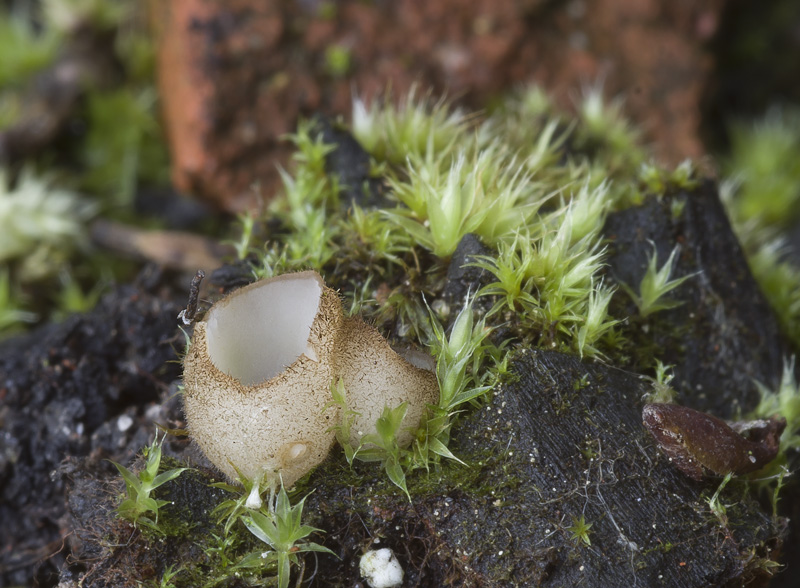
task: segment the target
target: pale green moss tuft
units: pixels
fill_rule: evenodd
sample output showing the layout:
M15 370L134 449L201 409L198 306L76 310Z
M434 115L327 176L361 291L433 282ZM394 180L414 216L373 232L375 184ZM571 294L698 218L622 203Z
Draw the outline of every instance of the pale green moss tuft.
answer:
M800 216L800 110L773 108L756 124L739 122L731 126L731 157L725 168L725 175L735 179L738 183L735 199L731 204L734 218L738 221L757 217L761 224L785 226Z
M438 155L454 147L458 141L464 137L468 121L464 113L456 109L452 109L446 100L442 99L434 102L429 95L420 97L414 87L407 97L403 98L397 107L388 100L383 102L375 100L368 105L358 98L353 100L352 123L352 130L355 137L367 151L377 159L395 164L401 163L409 157L424 157L428 154Z
M38 177L29 169L23 171L13 185L7 172L0 170L0 262L14 264L17 270L14 275L21 281L38 280L56 273L72 252L83 243L86 232L85 224L95 211L95 207L71 191L53 187L49 180Z
M670 279L679 249L678 245L672 250L667 261L659 269L657 252L654 244L654 249L648 259L648 265L639 285L638 292L633 290L629 285L621 283L621 287L634 301L642 317L646 317L658 311L677 307L684 302L667 297L667 294L697 274L690 274L678 278Z
M779 318L782 330L788 335L796 346L800 346L800 269L787 246L784 231L800 219L800 125L800 110L774 108L757 124L735 123L732 128L732 155L726 167L727 178L720 184L720 194L727 208L735 230L744 247L752 272Z
M439 257L448 258L454 251L460 240L468 233L476 234L490 245L523 227L533 219L547 197L529 175L523 173L513 157L508 157L500 146L495 144L473 155L460 150L451 156L423 161L409 158L407 177L394 177L390 180L394 196L405 206L387 210L386 217L406 231L422 246L430 250Z
M28 16L19 11L10 14L4 10L0 10L0 45L3 49L0 53L0 87L13 86L21 86L32 75L48 66L53 60L56 54L59 38L55 31L47 29L37 33Z
M795 375L795 356L785 361L779 386L776 390L772 390L760 382L756 382L761 396L760 402L752 414L752 418L768 418L776 414L786 418L787 425L781 437L780 451L784 454L787 449L795 449L800 448L800 386Z
M24 310L24 306L22 301L18 295L13 291L8 271L0 270L0 337L4 337L12 334L20 330L25 323L33 322L37 319L34 313Z

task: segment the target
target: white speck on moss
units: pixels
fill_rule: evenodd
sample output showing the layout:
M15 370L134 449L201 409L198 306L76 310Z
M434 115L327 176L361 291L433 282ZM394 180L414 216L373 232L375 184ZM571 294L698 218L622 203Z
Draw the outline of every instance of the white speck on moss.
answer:
M262 507L263 502L260 496L259 484L255 483L252 488L249 494L245 504L246 508L254 510L258 510Z
M395 588L401 586L404 574L403 570L391 549L387 548L369 551L363 555L360 561L360 570L361 576L365 578L368 584L373 588Z

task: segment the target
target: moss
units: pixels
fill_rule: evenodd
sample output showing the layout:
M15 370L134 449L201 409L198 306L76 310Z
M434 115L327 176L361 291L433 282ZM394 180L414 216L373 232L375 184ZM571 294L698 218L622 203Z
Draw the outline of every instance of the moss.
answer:
M543 139L554 156L536 155L536 182L530 178L531 153L517 151L513 143L503 143L502 130L511 125L512 108L479 123L449 109L446 103L431 104L412 95L398 108L373 104L368 108L356 102L353 127L355 133L390 183L390 197L398 203L383 210L366 210L358 204L340 203L340 185L326 174L320 161L327 151L313 138L314 126L302 125L292 139L298 148L294 173L284 174L285 196L272 207L282 218L287 235L252 262L258 278L298 267L313 267L325 273L348 295L354 284L385 283L389 293L361 305L361 312L378 321L384 330L415 344L425 343L427 313L417 310L423 294L430 305L441 295L447 263L457 244L468 233L476 233L488 246L500 248L499 256L488 256L483 266L497 274L497 285L482 294L499 297L494 312L499 312L501 295L510 311L520 311L517 330L523 342L537 329L545 334L537 343L575 349L591 356L606 353L601 341L615 324L606 311L612 292L602 284L601 271L604 255L599 233L605 213L614 205L616 194L589 168L593 155L577 150L565 160L562 141L552 139L553 127L547 119L532 121L530 133ZM520 284L508 284L499 272L525 276ZM391 153L402 148L409 158L396 159ZM592 116L594 120L604 112L601 104ZM606 116L619 117L618 109L612 108ZM489 323L504 323L504 315Z
M212 486L214 479L212 472L191 468L175 480L159 487L154 494L158 499L168 501L159 511L158 532L143 527L137 530L126 521L113 522L108 529L109 535L106 542L112 553L90 572L91 577L102 577L118 586L141 585L162 586L164 578L169 578L175 588L223 586L260 586L264 577L269 577L268 572L243 574L232 568L244 555L258 547L258 543L241 524L234 525L228 536L223 530L224 521L217 521L212 511L231 493ZM185 462L166 457L162 459L159 471L188 466ZM126 573L123 581L117 575L122 571ZM114 561L120 558L124 561L121 566Z
M333 45L325 48L324 59L324 68L326 72L333 77L342 77L348 74L351 67L352 58L350 49L344 46L338 45Z
M27 16L21 13L11 14L4 9L0 13L0 45L5 48L0 57L0 89L11 86L23 86L30 76L46 67L54 58L56 54L59 36L55 30L48 28L37 33Z
M52 179L39 176L30 169L26 169L16 178L0 168L0 262L14 267L16 279L21 283L39 281L55 275L75 250L85 244L86 222L97 211L94 205L74 192L56 187Z
M724 199L736 232L745 249L751 270L780 320L783 330L791 339L796 349L800 349L800 270L796 254L787 244L789 236L788 232L800 216L800 141L797 136L800 129L800 112L795 108L780 109L774 106L760 119L754 122L737 121L731 125L731 153L725 164Z
M12 238L14 251L9 255L9 245L0 243L0 261L10 265L11 290L24 298L26 309L35 313L39 321L62 318L68 314L88 309L98 298L90 294L97 284L130 281L138 270L129 262L86 246L87 217L99 213L138 224L148 224L133 208L133 196L141 187L168 186L168 152L156 115L156 96L154 88L154 44L147 25L144 5L130 0L110 3L93 0L42 3L34 12L23 2L10 14L0 10L0 41L5 49L0 56L0 129L16 126L6 145L9 168L0 170L0 234ZM74 86L53 71L56 61L69 63L68 69L82 72ZM44 108L48 114L43 123L37 113ZM9 201L18 191L23 198ZM15 330L27 326L17 321ZM28 203L27 208L20 206L21 199Z
M632 307L624 295L602 284L607 253L602 233L605 216L653 194L676 222L684 216L688 190L696 185L689 165L667 172L649 164L635 142L636 133L622 120L619 106L588 95L581 118L572 127L531 89L530 94L480 122L439 103L409 97L402 107L355 104L353 131L369 152L371 174L380 171L389 185L389 205L378 209L344 197L346 188L326 163L338 147L324 142L314 123L302 124L291 138L297 149L292 171L283 173L283 194L271 207L281 226L262 247L255 241L264 218L245 217L237 250L258 278L303 268L318 269L359 311L398 344L427 347L440 360L439 381L457 380L450 400L436 407L413 449L391 457L403 467L404 483L412 505L374 464L353 463L350 467L342 454L335 454L297 486L299 493L320 489L308 499L317 507L306 512L312 525L331 515L349 543L341 549L353 555L370 542L369 533L393 535L392 525L402 520L404 533L426 535L405 517L410 511L435 513L441 497L461 492L483 507L522 494L525 478L519 473L526 460L507 454L507 446L477 436L472 446L446 447L460 410L485 410L481 401L504 372L507 358L519 344L558 349L590 357L605 357L620 365L657 370L657 358L682 345L680 328L658 310L622 322ZM207 516L213 504L226 496L203 488L204 475L198 473L196 494L189 493L165 512L178 533L184 528L175 519L187 519L202 530L198 547L206 556L185 566L170 582L180 585L228 585L260 581L262 575L233 577L233 564L255 547L238 520L228 536ZM548 531L505 513L507 526L541 538L543 549L559 543L552 536L579 538L565 554L570 561L581 561L589 544L588 523L600 525L605 513L566 509L584 488L578 485L541 505L554 524ZM476 263L490 273L490 286L476 284L477 303L446 301L447 271L459 242L474 231L490 252ZM499 556L505 538L485 534L464 514L448 521L480 549L499 553L487 567L496 578L511 578L512 559ZM606 383L574 378L571 393L554 396L550 405L557 415L570 415L586 393L602 394ZM503 142L503 129L518 127L525 108L538 112L517 144ZM562 467L582 468L599 454L598 446L589 439L576 462ZM419 552L420 562L436 555L437 543L428 537ZM369 489L368 504L354 504L347 488ZM550 561L545 551L532 555L546 569ZM559 522L568 511L575 515L571 525ZM340 541L339 530L330 528L330 542ZM531 487L523 490L541 496L548 490ZM651 332L668 333L671 337L655 339ZM591 412L584 410L581 417L591 425ZM607 141L599 128L612 134Z
M155 185L167 185L169 172L166 146L155 113L156 96L153 88L140 88L126 87L115 91L90 93L87 102L87 119L88 131L82 147L82 161L87 170L81 179L81 188L90 193L103 196L107 210L132 211L134 194L140 183Z

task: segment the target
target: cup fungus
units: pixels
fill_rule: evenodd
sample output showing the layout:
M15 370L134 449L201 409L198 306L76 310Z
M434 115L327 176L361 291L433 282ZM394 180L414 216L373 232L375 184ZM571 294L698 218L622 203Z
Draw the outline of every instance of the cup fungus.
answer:
M259 481L264 478L274 487L280 474L288 487L325 458L334 440L334 432L330 430L337 420L336 408L324 409L329 398L319 390L327 390L334 375L332 357L337 331L342 319L341 305L337 294L325 286L320 276L313 272L302 272L260 281L238 290L214 305L196 326L192 343L184 363L184 407L192 436L209 459L231 479L237 479L237 469L250 480Z
M439 395L438 383L434 372L414 365L396 353L378 331L358 318L348 318L343 321L340 340L337 350L338 371L347 392L348 407L357 413L351 425L350 445L358 448L362 435L376 432L375 424L385 407L395 408L406 401L407 409L401 429L396 436L400 446L408 446L412 440L411 428L415 427L422 419L427 404L437 403Z
M260 485L261 481L274 488L280 479L287 488L325 458L335 438L334 427L340 420L339 408L331 405L331 383L341 378L346 388L349 408L361 414L353 424L350 442L356 447L362 434L375 433L375 423L384 408L408 404L402 429L417 427L427 404L437 402L439 390L435 374L401 358L374 328L355 318L344 318L339 297L316 272L306 271L262 280L238 290L213 305L196 327L184 364L184 405L191 435L212 463L234 481L240 474ZM409 444L413 438L407 430L397 434L400 444Z

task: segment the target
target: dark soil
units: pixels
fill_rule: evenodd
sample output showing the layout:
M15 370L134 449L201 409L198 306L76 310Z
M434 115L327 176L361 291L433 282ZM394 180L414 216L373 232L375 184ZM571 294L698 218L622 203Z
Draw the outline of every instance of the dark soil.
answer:
M498 389L490 404L460 421L451 448L470 465L446 464L440 471L416 472L407 480L414 499L410 504L372 464L357 464L350 470L338 450L301 485L300 496L313 489L306 501L304 521L325 531L313 538L333 550L338 558L322 554L305 557L305 576L314 587L353 586L359 582L358 562L366 548L390 547L405 567L405 586L428 588L447 586L713 586L764 585L768 578L759 564L778 555L786 531L784 519L772 519L744 491L744 484L732 483L720 497L728 508L726 517L713 517L705 501L720 483L718 477L695 483L669 464L641 423L641 398L650 386L637 375L554 352L529 352L518 357L512 369L519 379ZM62 579L75 579L88 567L82 587L137 586L137 582L156 581L167 567L210 561L197 547L203 536L221 530L209 520L209 512L225 493L207 485L216 480L213 470L200 468L178 479L162 497L175 503L164 516L176 517L192 529L189 534L150 539L110 515L115 501L95 478L78 479L69 494L86 493L102 507L75 509L84 565L66 571ZM590 526L589 545L576 538L571 528L581 515ZM209 567L207 580L220 571ZM220 585L237 586L235 579Z
M0 552L0 586L26 585L33 579L38 586L53 586L58 580L58 571L69 554L74 529L67 516L65 475L79 475L81 458L91 456L92 475L106 475L115 471L105 458L127 463L141 447L148 444L153 431L151 421L165 419L167 408L157 406L168 397L170 386L180 374L176 351L184 345L183 336L175 326L180 306L137 285L121 286L106 296L90 314L72 317L59 324L51 324L0 345L0 495L0 518L4 522ZM72 501L87 499L73 495Z

